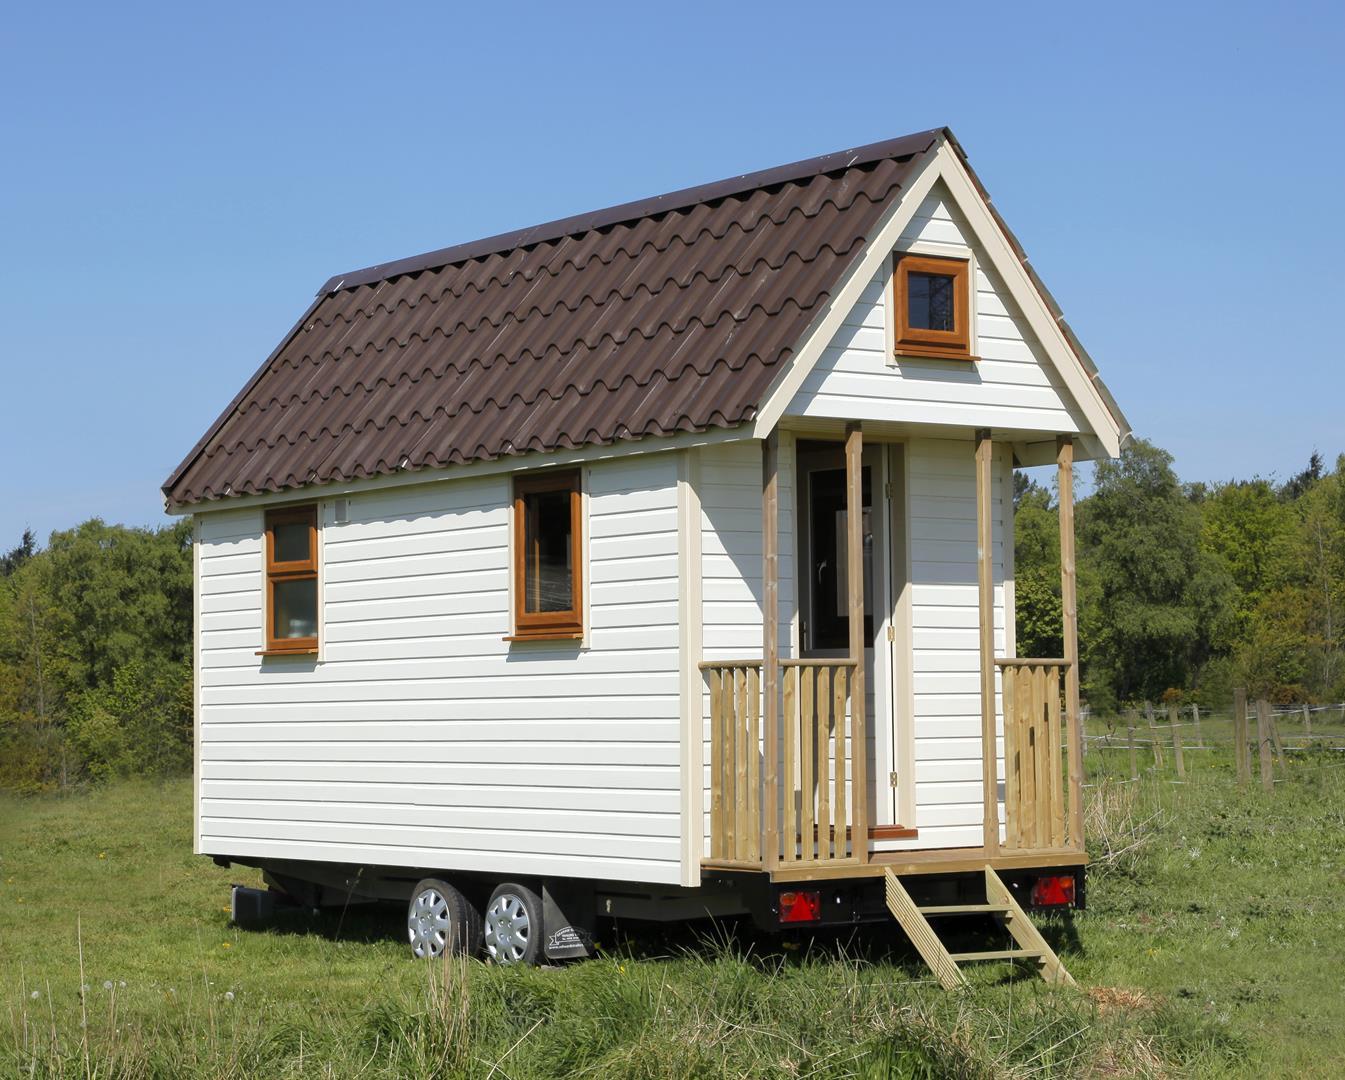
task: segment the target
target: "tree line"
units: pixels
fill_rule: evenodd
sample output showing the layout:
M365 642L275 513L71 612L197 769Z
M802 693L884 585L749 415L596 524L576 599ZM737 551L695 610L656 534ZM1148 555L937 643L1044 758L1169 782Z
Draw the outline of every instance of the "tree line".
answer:
M1093 492L1076 504L1076 529L1081 680L1084 696L1095 709L1108 710L1139 701L1193 701L1213 707L1228 703L1234 686L1279 703L1345 700L1345 454L1329 473L1316 452L1305 469L1280 485L1260 478L1211 485L1179 482L1170 454L1144 440L1135 440L1114 460L1096 463ZM1062 656L1058 515L1053 493L1020 473L1016 477L1015 597L1019 656Z
M121 776L178 774L190 769L192 738L192 612L191 525L188 520L159 529L129 528L92 519L72 529L55 532L41 551L30 531L0 561L0 787L24 793L49 790Z
M1076 508L1081 675L1085 697L1099 711L1142 700L1192 700L1215 707L1229 701L1233 685L1278 702L1345 700L1345 454L1329 473L1316 453L1305 470L1280 485L1260 478L1213 485L1180 483L1166 451L1137 439L1116 460L1097 463L1092 491ZM53 535L41 550L30 531L0 559L0 788L32 793L128 775L169 775L190 769L192 738L191 524L188 520L156 529L123 527L93 519ZM1015 592L1019 656L1062 656L1058 516L1054 493L1019 473L1016 477Z

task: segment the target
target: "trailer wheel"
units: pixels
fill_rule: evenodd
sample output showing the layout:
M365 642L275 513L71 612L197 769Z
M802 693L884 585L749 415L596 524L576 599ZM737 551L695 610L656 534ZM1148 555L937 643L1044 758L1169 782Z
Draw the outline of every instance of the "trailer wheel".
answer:
M460 891L442 880L430 878L421 881L413 890L408 907L407 925L411 950L416 958L435 958L446 954L473 956L479 952L482 944L482 925L480 913Z
M521 884L509 882L500 885L491 896L485 915L485 947L488 958L500 965L536 965L541 957L543 928L542 901L534 891Z

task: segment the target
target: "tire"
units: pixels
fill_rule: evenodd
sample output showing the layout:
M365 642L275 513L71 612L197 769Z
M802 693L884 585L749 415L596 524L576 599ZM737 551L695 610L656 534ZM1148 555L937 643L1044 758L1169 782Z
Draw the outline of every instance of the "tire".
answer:
M428 959L449 955L476 956L482 947L482 919L479 910L456 888L441 879L427 878L418 883L412 893L408 906L407 922L409 942L414 957Z
M486 958L499 965L536 965L541 961L543 940L543 908L541 899L532 889L518 883L506 882L495 889L486 908L484 937Z

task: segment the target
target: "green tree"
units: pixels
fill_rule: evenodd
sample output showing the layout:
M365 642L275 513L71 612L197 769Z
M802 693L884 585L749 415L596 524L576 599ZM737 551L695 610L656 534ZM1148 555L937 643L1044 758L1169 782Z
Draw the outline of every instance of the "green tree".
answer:
M1020 656L1054 657L1063 656L1063 630L1060 579L1059 518L1048 491L1032 481L1019 492L1014 522L1014 596L1017 651Z
M6 559L0 581L0 786L29 792L64 786L82 779L134 773L158 774L184 767L190 714L191 568L189 522L155 530L108 526L96 518L68 531L53 533L48 549L37 551L30 534Z
M1185 497L1172 468L1171 456L1145 440L1132 440L1116 461L1100 461L1095 468L1095 492L1078 506L1082 647L1090 698L1098 703L1113 700L1158 699L1165 689L1194 686L1205 663L1231 644L1236 587L1221 561L1202 549L1199 508Z
M52 602L62 615L74 677L85 689L109 685L117 668L137 660L152 674L180 663L188 654L191 637L191 525L188 520L157 530L110 526L95 518L67 531L53 533L46 553L51 565Z

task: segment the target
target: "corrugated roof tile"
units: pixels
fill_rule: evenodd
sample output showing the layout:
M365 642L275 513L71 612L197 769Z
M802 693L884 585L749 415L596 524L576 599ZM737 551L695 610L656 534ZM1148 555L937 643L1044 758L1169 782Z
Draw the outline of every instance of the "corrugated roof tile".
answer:
M917 157L936 146L936 131L536 228L456 248L332 279L326 292L164 486L168 501L178 505L512 455L733 426L752 418L777 371L860 251Z

